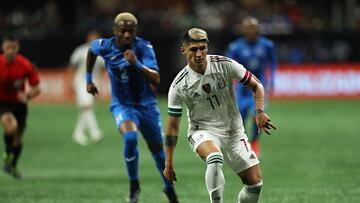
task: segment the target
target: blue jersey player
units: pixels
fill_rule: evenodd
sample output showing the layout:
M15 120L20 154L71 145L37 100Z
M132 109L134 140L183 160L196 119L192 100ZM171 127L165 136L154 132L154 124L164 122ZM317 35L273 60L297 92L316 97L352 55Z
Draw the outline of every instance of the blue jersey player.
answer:
M258 27L258 19L251 17L247 17L242 22L242 29L244 36L234 41L230 44L227 52L227 56L237 61L243 65L257 77L265 87L266 99L273 88L275 71L277 67L277 60L275 48L273 42L265 37L259 36ZM239 85L240 81L236 81L236 94L238 106L240 112L244 123L249 116L254 117L255 104L251 90L241 85ZM259 133L254 121L252 127L252 133L251 144L255 152L260 156L260 149L258 143ZM266 73L266 69L270 66L270 73L267 77Z
M87 81L87 91L94 95L98 93L97 87L93 84L91 75L96 56L101 56L104 60L111 84L111 90L112 98L110 110L115 120L117 128L123 137L124 143L124 157L127 171L130 182L130 192L126 202L133 203L138 202L140 191L140 187L138 173L138 163L139 159L138 148L138 129L141 132L156 163L157 168L163 181L164 186L163 190L169 200L170 203L177 203L178 201L172 184L165 179L162 173L165 160L163 146L163 136L159 110L157 104L155 89L160 81L157 62L153 48L150 42L136 36L137 24L137 19L133 14L126 12L117 15L114 20L113 32L115 36L110 38L101 38L93 41L88 52L86 77Z

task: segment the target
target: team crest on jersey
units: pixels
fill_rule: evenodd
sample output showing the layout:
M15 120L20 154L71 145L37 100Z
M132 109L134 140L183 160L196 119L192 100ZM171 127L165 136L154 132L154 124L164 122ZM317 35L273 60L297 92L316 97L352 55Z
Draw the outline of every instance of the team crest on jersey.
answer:
M207 93L209 94L211 91L211 87L209 83L205 83L207 84L202 85L202 89Z
M221 79L220 82L219 80L217 84L219 89L222 89L226 87L226 83L224 79Z

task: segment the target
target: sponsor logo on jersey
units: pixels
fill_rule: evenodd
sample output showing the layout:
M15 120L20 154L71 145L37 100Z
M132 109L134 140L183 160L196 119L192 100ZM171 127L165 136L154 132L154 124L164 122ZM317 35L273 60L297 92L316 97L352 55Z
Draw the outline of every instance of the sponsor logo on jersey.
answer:
M222 89L226 87L226 83L224 79L221 79L220 82L219 80L217 84L219 89Z

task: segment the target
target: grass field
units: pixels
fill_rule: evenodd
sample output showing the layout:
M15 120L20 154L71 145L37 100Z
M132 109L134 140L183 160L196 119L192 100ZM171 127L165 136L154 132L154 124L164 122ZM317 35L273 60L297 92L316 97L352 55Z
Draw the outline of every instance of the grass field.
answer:
M265 136L261 139L262 151L261 163L264 185L262 198L261 202L276 203L337 203L360 202L360 101L272 101L270 105L269 113L279 129L270 136ZM71 140L71 135L77 115L77 108L71 104L53 105L32 104L30 109L27 129L25 137L25 147L19 165L24 177L21 181L15 180L0 171L0 203L20 203L84 202L88 203L111 202L123 203L128 191L128 182L122 156L122 140L115 129L113 120L108 110L108 104L103 103L98 105L96 110L100 124L106 137L100 144L84 147L74 144ZM209 201L204 181L205 164L194 155L185 141L187 122L183 119L180 138L175 156L175 164L178 181L176 186L181 202L186 203L204 203ZM140 138L140 174L142 190L141 203L166 203L165 197L161 192L162 186L153 161L145 146L144 141ZM235 203L237 195L242 186L240 180L224 165L224 172L226 179L224 203ZM165 98L160 98L160 105L161 111L165 119L166 113ZM4 149L3 142L0 143L0 151Z

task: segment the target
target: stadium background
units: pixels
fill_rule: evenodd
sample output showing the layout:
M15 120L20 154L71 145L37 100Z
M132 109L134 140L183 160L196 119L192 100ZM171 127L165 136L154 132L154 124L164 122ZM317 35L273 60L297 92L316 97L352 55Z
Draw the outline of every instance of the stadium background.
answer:
M20 162L20 167L25 177L23 181L15 181L0 173L0 202L122 202L127 193L127 182L122 157L122 141L116 130L108 108L108 97L104 94L96 109L100 124L106 136L102 143L84 148L71 143L71 134L76 118L76 108L71 97L70 82L66 75L66 67L71 53L75 47L83 42L85 33L91 29L100 30L106 36L111 36L112 17L120 11L133 11L140 21L139 34L153 43L158 59L162 81L159 90L160 109L165 119L166 113L166 92L174 76L186 64L179 52L179 37L188 27L199 26L208 30L211 43L209 53L224 54L227 44L239 35L238 23L243 16L252 15L260 19L262 32L276 43L281 67L276 84L275 94L270 102L269 113L280 129L271 136L264 136L261 142L263 153L261 159L265 184L262 202L360 202L360 159L359 155L360 91L360 3L355 0L305 0L301 1L291 0L232 0L217 1L213 0L89 0L68 1L44 0L16 0L3 2L0 9L0 34L13 33L21 38L21 52L36 64L43 77L42 95L35 103L31 104L25 140L24 154ZM207 196L203 178L204 166L190 151L185 139L181 139L176 154L176 166L179 181L177 187L181 202L197 203L206 202ZM142 202L154 203L165 202L154 166L145 146L141 140L141 158ZM234 175L225 167L226 184L225 193L225 202L234 202L241 185ZM187 122L183 119L180 137L185 137ZM106 76L101 90L107 91Z

